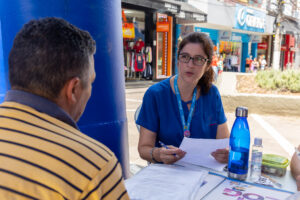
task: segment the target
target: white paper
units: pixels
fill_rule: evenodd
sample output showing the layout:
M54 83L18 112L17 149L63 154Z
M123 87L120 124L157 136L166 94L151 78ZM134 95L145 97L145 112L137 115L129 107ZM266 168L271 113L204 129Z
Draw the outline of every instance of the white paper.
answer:
M290 193L282 191L269 189L267 188L249 184L242 182L234 181L227 179L203 199L208 200L215 200L217 199L228 200L246 199L245 200L251 199L260 200L266 199L264 200L281 200L285 199L291 195Z
M197 197L197 199L201 199L214 189L218 185L223 181L226 179L223 177L210 174L208 174L202 184L199 188L196 195Z
M186 152L186 155L180 160L176 162L179 164L182 162L188 163L196 165L202 166L213 169L221 172L226 165L218 162L210 154L218 149L228 148L229 144L229 140L228 138L224 139L200 139L190 138L184 137L184 138L179 148Z
M151 165L143 169L139 173L124 182L129 195L130 199L149 200L153 199L154 200L159 199L170 200L193 199L194 194L202 183L204 179L207 175L207 171L203 170L191 170L184 167L175 165L155 164L151 164Z

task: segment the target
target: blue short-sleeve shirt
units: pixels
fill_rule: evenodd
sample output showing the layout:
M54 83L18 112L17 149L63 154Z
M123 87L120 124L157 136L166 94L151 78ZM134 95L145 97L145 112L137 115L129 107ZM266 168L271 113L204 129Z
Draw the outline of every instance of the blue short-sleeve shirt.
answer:
M157 141L161 141L167 145L171 145L179 147L183 138L183 129L178 106L176 96L173 92L170 83L170 77L150 87L146 92L144 96L142 106L136 123L141 126L153 132L157 133ZM207 94L200 96L196 101L195 107L190 127L191 138L197 138L216 139L217 126L226 122L227 120L224 111L220 95L217 87L213 85ZM185 118L187 120L189 112L186 102L182 101Z

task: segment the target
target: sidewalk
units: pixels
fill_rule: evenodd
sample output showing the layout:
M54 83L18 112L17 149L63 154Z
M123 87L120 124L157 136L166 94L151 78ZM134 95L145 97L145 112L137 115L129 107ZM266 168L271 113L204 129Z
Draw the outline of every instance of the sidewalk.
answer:
M300 116L300 96L279 95L265 94L256 94L238 93L236 89L236 75L245 73L223 72L220 78L217 83L222 99L223 105L226 112L235 112L235 108L238 106L243 106L248 107L250 113L269 115L294 116Z
M277 95L265 94L254 94L238 93L236 89L236 75L245 73L228 72L224 72L218 77L218 81L216 83L222 97L223 107L224 105L225 112L235 112L235 108L238 106L243 106L248 107L250 113L263 114L271 115L294 116L300 116L300 96ZM158 82L146 81L125 82L126 89L143 88L147 88Z

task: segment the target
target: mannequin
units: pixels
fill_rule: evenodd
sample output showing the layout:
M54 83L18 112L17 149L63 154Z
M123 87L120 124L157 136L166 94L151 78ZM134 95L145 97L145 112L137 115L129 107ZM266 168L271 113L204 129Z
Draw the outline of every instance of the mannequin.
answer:
M144 48L145 45L141 38L139 38L138 41L137 40L133 48L134 49L136 53L140 53Z

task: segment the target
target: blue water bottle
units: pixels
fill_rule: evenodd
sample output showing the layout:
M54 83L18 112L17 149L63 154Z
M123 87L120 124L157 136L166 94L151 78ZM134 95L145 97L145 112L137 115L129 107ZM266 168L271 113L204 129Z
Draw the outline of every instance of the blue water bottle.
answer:
M228 177L241 180L245 180L247 178L248 166L249 155L250 139L250 133L248 124L247 119L248 113L248 109L245 107L237 107L236 110L236 118L231 131L230 138L230 148L228 164Z

